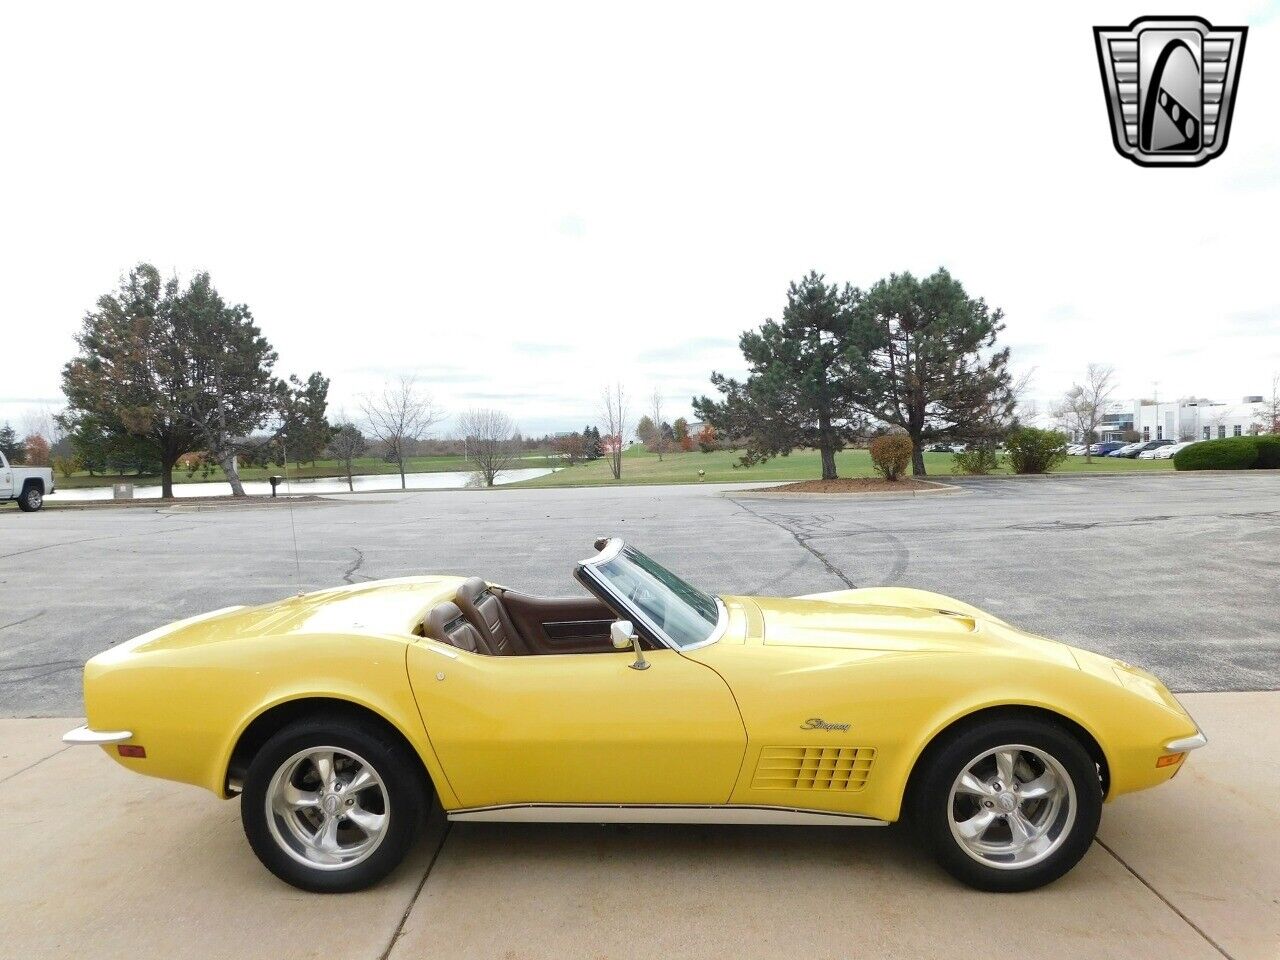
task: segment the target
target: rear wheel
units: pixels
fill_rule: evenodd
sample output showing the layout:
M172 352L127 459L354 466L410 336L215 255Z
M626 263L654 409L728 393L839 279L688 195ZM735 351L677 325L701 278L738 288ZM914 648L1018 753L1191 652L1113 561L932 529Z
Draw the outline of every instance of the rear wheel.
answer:
M35 512L41 509L43 505L43 490L36 484L32 483L27 485L18 498L18 507L24 512Z
M246 773L240 811L246 836L259 859L274 875L297 887L314 892L348 892L375 884L398 865L416 840L428 805L428 792L419 760L401 740L377 725L354 720L317 718L293 723L273 736L258 752Z
M1054 723L1032 719L1002 719L963 730L931 755L913 799L915 821L926 845L946 870L967 884L983 890L1012 892L1037 888L1058 879L1081 859L1095 836L1100 821L1102 797L1098 771L1087 751L1071 733Z

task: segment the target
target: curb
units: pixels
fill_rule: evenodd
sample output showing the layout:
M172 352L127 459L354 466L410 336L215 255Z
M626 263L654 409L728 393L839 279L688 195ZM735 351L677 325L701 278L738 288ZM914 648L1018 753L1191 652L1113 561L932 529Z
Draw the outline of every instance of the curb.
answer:
M721 491L719 496L735 498L740 497L755 499L796 499L841 500L860 499L899 499L942 494L963 494L968 492L958 487L931 480L917 481L929 484L931 488L922 490L914 488L900 492L877 490L865 492L846 491L841 492L778 491L766 489L757 489L741 491Z

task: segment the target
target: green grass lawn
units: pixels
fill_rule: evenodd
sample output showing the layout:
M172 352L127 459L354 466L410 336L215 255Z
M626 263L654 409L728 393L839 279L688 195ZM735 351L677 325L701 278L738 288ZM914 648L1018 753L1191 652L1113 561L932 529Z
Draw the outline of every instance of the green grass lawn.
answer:
M749 468L734 467L740 452L723 450L705 454L698 452L666 454L661 462L653 455L633 446L624 456L621 481L615 481L610 473L607 459L578 464L555 473L512 485L522 487L595 486L617 484L662 484L699 482L698 469L705 471L705 482L759 482L816 479L821 475L819 454L814 450L799 451ZM1054 472L1059 473L1172 471L1172 461L1146 461L1095 457L1090 465L1081 457L1068 457ZM848 450L837 454L837 473L843 477L867 477L875 475L868 451ZM926 472L931 476L948 476L954 471L952 454L925 453ZM996 472L1004 475L1012 472L1006 465Z
M159 484L159 475L102 475L92 476L82 471L69 478L57 475L55 481L58 488L107 486L117 482L129 482L136 485ZM406 473L473 471L472 465L461 456L443 455L409 458L406 464ZM288 474L291 479L330 477L345 477L345 466L338 461L318 460L314 464L288 465ZM398 468L379 457L358 458L353 465L353 475L398 474ZM221 468L213 467L206 478L199 469L191 478L181 467L174 470L174 483L225 482L225 476ZM512 465L519 468L538 468L556 466L560 462L557 458L531 453L523 456ZM267 468L245 466L240 469L241 480L264 480L271 475L285 475L284 468L273 465Z

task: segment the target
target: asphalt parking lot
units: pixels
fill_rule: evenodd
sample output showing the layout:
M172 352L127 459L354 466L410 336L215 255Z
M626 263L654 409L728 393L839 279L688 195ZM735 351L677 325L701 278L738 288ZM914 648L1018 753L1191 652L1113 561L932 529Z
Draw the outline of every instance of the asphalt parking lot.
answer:
M1280 727L1280 528L1280 475L1238 474L966 481L960 493L903 498L782 499L708 486L366 495L285 506L157 507L0 514L0 716L0 730L0 796L9 826L5 873L22 881L0 884L0 957L421 958L894 957L1028 953L1044 958L1259 958L1280 957ZM189 787L129 775L94 748L63 748L57 736L80 721L79 668L89 655L167 621L227 604L265 601L303 589L420 572L466 572L534 592L573 593L572 564L606 533L620 533L712 591L791 595L852 585L903 584L937 590L989 608L1014 624L1146 665L1184 692L1186 704L1211 738L1169 786L1108 804L1098 841L1075 871L1047 889L1005 898L960 888L932 864L903 829L647 827L445 824L437 817L425 841L386 883L342 898L307 895L275 881L252 857L238 823L238 806Z
M789 595L856 586L899 584L930 589L974 603L1024 628L1129 660L1153 670L1178 691L1280 690L1280 475L1259 473L970 480L958 494L840 499L757 498L740 488L705 486L425 492L349 496L295 505L49 510L34 515L0 512L0 716L71 716L81 712L80 667L93 653L169 621L231 604L251 604L333 584L428 572L465 573L535 593L579 593L570 571L600 534L621 534L700 585L714 592Z

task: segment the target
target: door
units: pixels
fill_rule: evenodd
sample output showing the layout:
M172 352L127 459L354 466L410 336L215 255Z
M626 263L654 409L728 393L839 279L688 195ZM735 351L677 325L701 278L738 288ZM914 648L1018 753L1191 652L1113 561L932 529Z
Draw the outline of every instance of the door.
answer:
M423 639L408 650L409 675L426 730L450 784L464 808L520 803L583 804L719 804L727 801L736 780L747 740L734 698L718 673L669 649L646 653L649 669L633 670L633 652L485 657Z
M12 475L12 470L4 454L0 452L0 501L6 500L12 498L13 494Z

